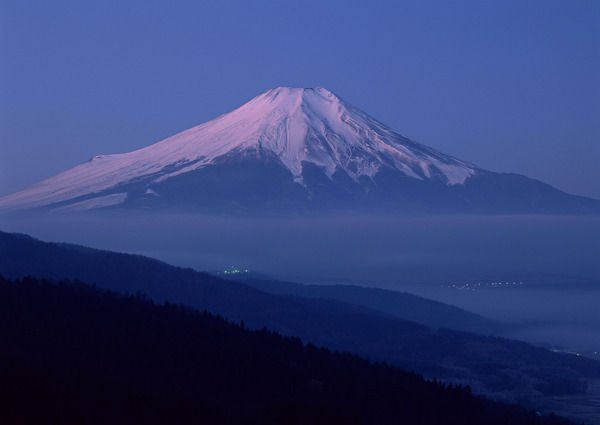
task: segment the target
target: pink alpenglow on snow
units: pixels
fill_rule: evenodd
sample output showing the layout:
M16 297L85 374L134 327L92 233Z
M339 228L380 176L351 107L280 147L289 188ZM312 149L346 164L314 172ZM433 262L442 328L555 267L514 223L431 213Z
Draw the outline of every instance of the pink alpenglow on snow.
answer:
M392 167L414 179L442 178L449 185L462 184L467 178L475 173L476 167L405 138L324 88L298 88L280 87L261 94L236 110L140 150L122 154L97 156L83 164L0 200L0 209L28 209L63 202L113 189L128 183L147 179L147 188L151 191L152 185L206 166L229 155L246 151L267 152L274 154L293 176L296 183L302 185L303 161L322 167L329 178L338 170L344 170L353 180L365 175L371 178L383 167ZM125 201L125 196L112 196L109 202L83 202L72 208L90 209Z
M324 88L296 88L282 87L265 92L233 111L142 149L124 154L97 156L85 163L0 200L0 211L32 210L66 212L106 209L147 210L186 210L240 214L302 213L309 211L367 211L391 213L555 213L596 214L600 212L600 201L572 196L525 176L490 172L406 138Z

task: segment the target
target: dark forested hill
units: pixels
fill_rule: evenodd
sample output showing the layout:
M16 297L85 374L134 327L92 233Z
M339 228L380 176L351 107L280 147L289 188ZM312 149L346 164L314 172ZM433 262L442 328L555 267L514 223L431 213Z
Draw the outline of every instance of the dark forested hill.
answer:
M243 321L249 329L267 328L329 349L350 351L373 360L383 361L433 377L456 383L468 383L476 392L501 397L506 400L521 400L538 394L553 395L584 391L586 378L600 376L600 362L565 354L560 354L519 342L444 329L435 329L360 306L330 299L315 299L269 294L241 283L223 280L207 274L179 268L145 257L97 250L70 245L42 242L27 236L0 232L0 274L12 279L27 276L79 279L113 291L146 294L157 303L169 302L182 303L223 316L235 322Z
M407 293L377 288L370 288L351 285L318 285L312 284L308 285L263 278L247 278L238 275L238 280L268 293L300 296L310 298L328 298L363 306L435 328L447 328L488 335L500 333L509 326L453 306Z
M0 423L13 424L194 424L491 424L566 424L570 422L555 416L540 416L523 408L486 401L471 394L470 389L426 381L421 377L381 363L373 364L354 355L330 351L264 330L251 331L210 314L171 304L158 305L140 296L126 296L99 290L78 282L52 282L28 278L18 282L0 278Z

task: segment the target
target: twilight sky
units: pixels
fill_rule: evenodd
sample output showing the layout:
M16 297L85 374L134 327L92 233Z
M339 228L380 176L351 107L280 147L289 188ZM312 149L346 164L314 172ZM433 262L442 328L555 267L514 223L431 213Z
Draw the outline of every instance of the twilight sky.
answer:
M0 0L0 197L79 164L96 155L126 152L144 147L230 111L268 89L280 86L323 86L409 138L493 171L516 172L535 178L571 193L600 198L600 1L589 0L497 1L235 1L27 0Z

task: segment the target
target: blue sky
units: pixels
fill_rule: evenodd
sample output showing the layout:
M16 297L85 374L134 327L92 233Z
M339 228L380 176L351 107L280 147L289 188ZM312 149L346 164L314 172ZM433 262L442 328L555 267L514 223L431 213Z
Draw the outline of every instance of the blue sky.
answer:
M324 86L405 136L493 171L522 173L574 194L600 197L600 2L594 1L369 1L132 1L0 0L0 197L79 164L96 155L127 152L149 145L236 108L267 89L279 86Z

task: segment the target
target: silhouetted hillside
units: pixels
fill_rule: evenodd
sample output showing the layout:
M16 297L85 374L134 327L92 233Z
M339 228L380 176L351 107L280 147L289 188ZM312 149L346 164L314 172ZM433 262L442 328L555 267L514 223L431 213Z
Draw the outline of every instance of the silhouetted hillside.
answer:
M434 328L447 328L490 335L499 332L509 326L500 322L492 320L453 306L407 293L377 288L370 288L351 285L307 285L262 278L246 278L242 274L238 280L268 293L300 296L310 298L328 298L363 306Z
M517 401L539 394L549 395L575 393L585 390L586 377L600 377L600 362L571 355L555 353L520 342L442 329L437 330L363 307L334 300L316 299L268 294L244 284L220 279L210 275L176 267L141 256L115 253L70 245L40 242L28 236L0 233L0 273L9 278L19 278L29 275L57 279L79 279L113 291L146 294L157 303L169 302L184 303L200 310L205 309L235 322L243 321L249 329L265 328L331 349L349 351L377 361L385 361L424 375L456 383L467 383L477 392Z
M470 389L426 381L421 377L381 363L373 364L355 355L330 351L264 330L250 331L243 326L231 324L209 313L171 304L157 305L141 296L124 296L96 289L82 283L62 281L55 284L30 278L19 281L8 281L0 277L0 398L0 423L15 424L136 424L408 424L511 424L568 424L567 420L553 416L539 416L520 407L489 402L471 395Z

